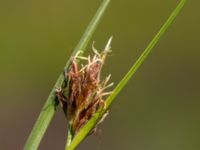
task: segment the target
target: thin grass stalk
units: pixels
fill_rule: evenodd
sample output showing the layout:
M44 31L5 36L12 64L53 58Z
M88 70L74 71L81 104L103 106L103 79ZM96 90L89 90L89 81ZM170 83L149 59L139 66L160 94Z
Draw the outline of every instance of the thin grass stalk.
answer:
M147 57L163 35L172 23L176 17L180 12L184 5L186 1L187 0L181 0L180 2L167 20L156 35L149 44L138 59L131 68L121 81L119 83L116 87L111 95L106 99L105 103L105 109L102 111L99 110L86 124L77 134L69 146L68 147L67 145L65 150L74 150L85 138L92 129L96 125L103 115L113 102L115 99L115 98L127 83L135 73Z
M49 125L55 114L58 103L56 100L55 90L60 87L61 87L64 81L64 77L63 73L61 73L56 82L47 99L43 107L35 124L28 138L24 147L24 150L34 150L38 149L40 143ZM103 0L102 3L99 8L95 15L91 21L83 35L78 44L74 50L72 54L72 57L78 50L82 50L84 52L93 34L103 15L110 1L111 0ZM70 59L69 59L66 64L65 67L66 70L69 66L70 64Z

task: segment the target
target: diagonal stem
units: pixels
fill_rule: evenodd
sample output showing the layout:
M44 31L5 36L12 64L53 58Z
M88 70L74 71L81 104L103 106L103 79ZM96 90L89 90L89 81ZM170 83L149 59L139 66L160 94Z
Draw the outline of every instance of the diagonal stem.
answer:
M28 138L24 147L24 150L34 150L38 149L40 143L49 125L55 114L58 103L56 100L56 97L55 92L56 88L61 87L64 81L64 75L61 73L56 82L47 99L43 107L35 124ZM73 56L79 50L85 51L85 49L89 42L93 34L103 15L110 1L111 0L104 0L101 5L99 9L91 21L86 30L72 54ZM66 64L65 67L66 70L69 66L70 64L70 59L69 59Z
M110 106L114 100L115 98L124 87L144 61L150 53L154 47L158 42L160 39L164 34L176 17L180 12L184 5L186 1L187 0L181 0L177 7L175 9L164 24L159 31L146 48L138 59L128 72L124 77L119 83L116 87L111 95L106 99L105 103L105 109L102 111L99 110L76 135L68 148L65 149L67 150L74 150L85 138L91 130L98 122L106 111Z

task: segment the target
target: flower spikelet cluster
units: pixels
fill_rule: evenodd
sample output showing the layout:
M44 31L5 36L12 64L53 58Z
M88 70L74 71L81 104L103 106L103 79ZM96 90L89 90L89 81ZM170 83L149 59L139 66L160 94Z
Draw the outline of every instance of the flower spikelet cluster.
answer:
M111 94L111 92L107 92L107 88L111 87L114 84L109 82L111 75L107 76L104 80L101 80L101 72L105 59L107 55L110 51L109 42L104 51L100 53L93 47L93 52L94 52L93 56L84 57L80 56L80 51L73 57L71 59L71 65L68 71L67 70L64 74L66 81L65 86L61 89L57 89L57 96L60 103L66 115L68 120L71 124L71 130L74 135L79 131L82 126L86 124L91 117L99 110L105 108L105 96ZM79 65L78 61L86 61L84 65Z

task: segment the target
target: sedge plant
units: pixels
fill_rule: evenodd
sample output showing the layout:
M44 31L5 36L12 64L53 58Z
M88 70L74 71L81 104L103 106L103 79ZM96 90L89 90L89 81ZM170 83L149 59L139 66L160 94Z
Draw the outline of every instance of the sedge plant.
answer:
M103 0L97 12L91 21L80 41L74 50L70 58L66 64L64 73L61 73L46 102L24 147L25 150L33 150L37 149L43 137L45 132L51 121L56 111L58 104L60 104L68 120L68 133L66 145L65 150L74 150L95 128L104 118L107 114L109 108L115 99L118 94L128 82L147 57L174 20L181 10L185 4L186 0L181 0L175 9L149 44L138 59L133 65L127 73L117 85L112 92L105 92L104 90L113 85L108 83L110 78L110 74L105 80L101 81L100 76L101 70L105 60L107 53L111 51L111 46L112 36L108 41L103 51L99 52L93 47L94 54L93 57L86 57L82 56L98 24L108 5L111 0ZM80 66L79 60L85 60L88 62L84 65ZM109 96L105 100L104 98L105 94Z

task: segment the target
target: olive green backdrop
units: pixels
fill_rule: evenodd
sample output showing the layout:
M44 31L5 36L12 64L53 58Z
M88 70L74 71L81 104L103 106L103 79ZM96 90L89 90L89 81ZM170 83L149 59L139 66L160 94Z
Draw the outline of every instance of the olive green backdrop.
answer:
M80 145L79 150L196 150L200 150L200 52L200 1L196 0L189 0L181 13L142 66L128 84L119 95L112 106L110 114L105 121L97 134L89 137ZM94 14L101 1L99 0L31 0L27 1L23 0L0 0L0 103L0 150L21 150L46 99L49 93L71 52L77 43L88 23ZM117 84L141 53L179 2L178 0L169 0L165 1L159 0L112 0L108 9L93 38L96 42L96 49L102 49L110 35L114 36L112 45L114 51L109 57L104 70L104 75L112 73L112 80ZM66 120L60 109L59 109L43 140L39 149L44 150L60 150L64 149L66 134Z

